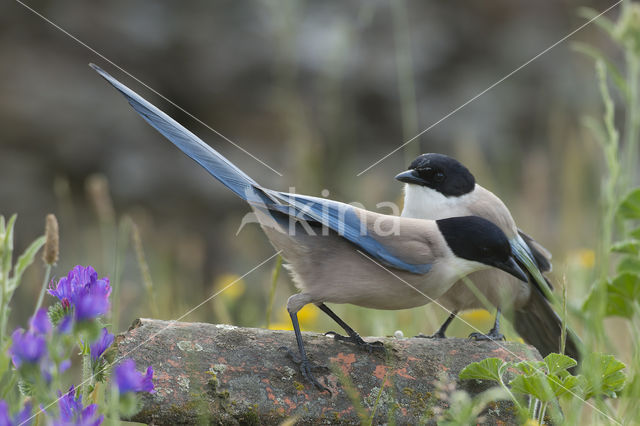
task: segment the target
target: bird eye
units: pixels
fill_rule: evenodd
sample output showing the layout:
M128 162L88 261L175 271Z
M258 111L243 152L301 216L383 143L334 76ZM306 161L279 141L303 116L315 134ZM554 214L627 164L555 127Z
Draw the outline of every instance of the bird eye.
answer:
M440 172L436 172L434 175L434 180L439 183L443 181L444 181L445 177L444 173Z

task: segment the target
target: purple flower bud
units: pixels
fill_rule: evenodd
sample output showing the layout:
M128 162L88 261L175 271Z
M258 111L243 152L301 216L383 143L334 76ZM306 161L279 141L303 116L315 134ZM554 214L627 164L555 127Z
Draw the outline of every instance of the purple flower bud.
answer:
M102 423L104 416L95 417L97 410L97 405L93 404L83 407L82 402L82 396L75 397L75 390L74 386L71 386L68 392L64 395L58 390L59 400L60 419L54 420L52 424L58 426L78 425L87 426L98 426Z
M111 345L114 339L114 335L109 333L106 327L102 329L101 336L94 342L90 346L90 352L92 360L95 363Z
M117 366L116 367L114 372L115 378L120 394L123 394L129 392L138 392L142 391L147 392L151 392L154 390L154 386L152 382L153 374L153 370L151 366L148 367L145 375L137 371L135 361L131 359L126 359Z
M23 363L36 364L47 354L46 342L44 337L31 331L26 332L22 329L16 329L12 335L12 345L9 351L9 353L16 368L19 368Z
M25 404L24 409L18 413L12 418L10 415L8 405L5 400L0 400L0 426L21 426L23 425L28 426L32 424L32 421L30 420L31 406L29 403Z
M30 331L40 334L47 334L51 331L52 327L51 323L48 316L46 308L40 308L36 313L30 320Z

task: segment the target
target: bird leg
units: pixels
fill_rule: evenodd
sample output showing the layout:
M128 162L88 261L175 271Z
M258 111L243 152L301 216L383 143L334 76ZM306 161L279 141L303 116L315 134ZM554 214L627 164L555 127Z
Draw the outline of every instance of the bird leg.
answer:
M384 349L383 343L379 341L370 343L363 340L357 332L355 331L323 303L320 303L316 305L339 325L343 328L348 335L348 337L344 336L332 331L325 333L326 336L331 336L336 340L344 341L353 343L358 346L365 347L370 352L374 349L378 350L380 349Z
M492 329L487 334L483 334L476 332L470 334L469 338L477 341L496 340L505 340L504 335L500 333L499 321L501 312L500 308L498 306L497 310L494 325Z
M440 338L442 339L446 338L445 333L447 329L453 320L456 316L458 311L452 311L450 315L440 327L437 332L431 335L420 334L414 337L421 338L429 338L436 339Z
M297 316L297 312L290 312L290 315L296 338L299 353L299 357L289 349L285 347L284 348L295 363L299 365L300 371L304 378L320 389L318 390L332 392L324 386L316 379L311 370L316 366L308 358L305 350L303 344L301 333Z

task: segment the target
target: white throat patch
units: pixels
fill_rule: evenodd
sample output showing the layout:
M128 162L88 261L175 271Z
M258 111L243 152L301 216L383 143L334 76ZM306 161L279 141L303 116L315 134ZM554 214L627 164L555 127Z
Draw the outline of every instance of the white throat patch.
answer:
M405 184L405 193L403 210L401 216L405 217L436 220L450 217L470 215L467 206L471 204L474 191L460 196L446 197L441 193L431 188L414 184Z

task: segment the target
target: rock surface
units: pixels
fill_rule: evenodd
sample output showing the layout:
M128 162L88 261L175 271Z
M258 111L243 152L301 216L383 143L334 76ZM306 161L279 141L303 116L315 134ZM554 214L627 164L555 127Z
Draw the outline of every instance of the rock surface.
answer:
M465 339L436 340L413 338L406 339L382 338L386 350L372 353L317 333L303 333L304 342L311 360L321 366L313 372L332 392L320 392L305 381L283 347L296 348L293 332L238 327L221 324L183 323L146 319L139 319L117 341L118 357L134 358L139 366L153 365L156 393L143 396L143 410L131 420L159 425L202 423L243 424L278 424L287 419L295 419L297 424L360 424L360 416L373 416L373 424L394 422L398 424L435 423L433 408L446 406L434 396L434 381L440 378L457 383L457 388L476 394L488 388L490 383L457 380L459 371L471 362L490 357L498 357L506 360L540 358L534 348L514 342L472 342ZM487 424L515 423L509 403L491 404L485 415ZM351 396L347 394L346 389L354 390Z

